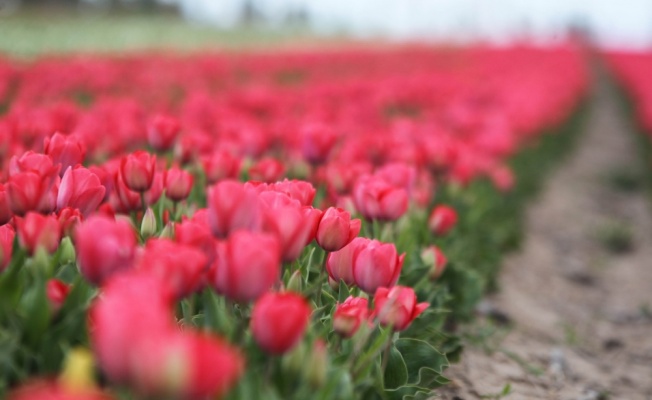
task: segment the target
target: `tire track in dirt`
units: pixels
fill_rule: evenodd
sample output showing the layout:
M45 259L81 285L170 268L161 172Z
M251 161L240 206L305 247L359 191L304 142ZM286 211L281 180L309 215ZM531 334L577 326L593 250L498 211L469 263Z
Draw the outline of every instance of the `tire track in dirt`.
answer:
M506 384L512 385L509 399L652 399L652 219L652 200L644 190L624 190L615 184L614 171L643 171L638 151L632 128L603 72L598 72L588 122L574 155L553 174L539 197L528 211L526 238L522 250L506 259L501 273L499 293L489 297L479 308L487 313L504 313L511 321L508 328L483 318L467 328L467 347L461 362L447 372L454 382L440 391L437 398L463 400L486 398L500 393ZM626 245L631 237L633 249L618 255L607 249L607 240L614 246Z

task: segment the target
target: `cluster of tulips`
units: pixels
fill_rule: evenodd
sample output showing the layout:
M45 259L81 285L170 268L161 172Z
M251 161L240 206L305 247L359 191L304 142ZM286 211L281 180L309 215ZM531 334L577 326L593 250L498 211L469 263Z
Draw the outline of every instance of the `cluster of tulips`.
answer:
M609 54L607 60L619 81L632 99L634 104L636 117L640 126L648 135L652 135L652 78L649 73L652 67L652 53L648 52L614 52Z
M460 300L464 290L447 278L446 242L454 241L456 227L464 217L445 199L468 195L465 188L474 181L488 180L498 192L508 193L516 183L507 161L521 148L535 145L541 133L562 123L578 104L587 81L580 54L569 46L551 49L517 48L438 49L425 47L238 55L148 55L45 58L28 63L0 62L0 98L6 105L0 124L0 389L13 399L210 398L383 399L422 398L447 381L441 374L458 347L444 328L451 304Z

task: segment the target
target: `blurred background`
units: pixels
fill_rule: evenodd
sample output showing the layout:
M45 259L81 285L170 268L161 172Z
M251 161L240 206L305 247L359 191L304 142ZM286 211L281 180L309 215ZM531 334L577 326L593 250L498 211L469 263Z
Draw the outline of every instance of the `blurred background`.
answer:
M604 47L648 48L652 42L652 0L350 0L0 0L0 51L28 55L47 51L128 49L146 47L174 47L190 49L212 45L238 48L299 41L331 40L342 36L367 40L424 40L453 42L484 41L503 43L519 40L546 42L562 40L571 32L583 31Z

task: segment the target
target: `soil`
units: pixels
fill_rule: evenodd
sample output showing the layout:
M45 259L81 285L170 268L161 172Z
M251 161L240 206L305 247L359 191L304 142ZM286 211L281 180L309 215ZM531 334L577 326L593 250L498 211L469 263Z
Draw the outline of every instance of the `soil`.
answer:
M629 400L652 399L652 197L642 188L636 188L636 175L621 177L634 171L639 174L651 166L642 165L636 134L614 91L602 73L598 73L588 121L574 153L550 178L541 194L528 211L525 243L520 251L506 258L499 280L500 290L486 299L478 308L480 320L463 328L466 348L461 361L446 372L453 382L439 391L436 398L461 400L500 398L504 389L508 399L624 399Z

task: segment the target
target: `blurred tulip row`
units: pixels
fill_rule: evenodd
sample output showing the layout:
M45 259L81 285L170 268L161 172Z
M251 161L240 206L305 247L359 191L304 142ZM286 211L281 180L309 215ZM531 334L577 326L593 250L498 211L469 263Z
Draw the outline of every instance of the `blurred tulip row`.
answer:
M163 54L112 56L47 57L26 63L0 60L0 272L0 391L13 399L208 398L251 399L424 399L447 381L442 372L461 350L453 325L469 315L475 302L490 285L501 255L512 239L522 195L564 144L562 134L582 100L587 82L580 52L570 45L556 48L454 48L400 47L382 50L351 48L337 51L178 56ZM524 168L510 168L521 153L526 154Z

